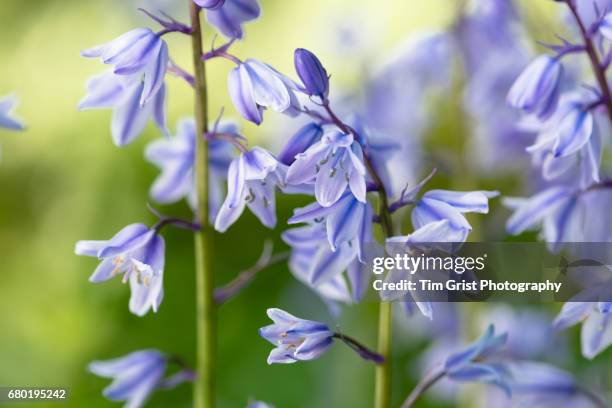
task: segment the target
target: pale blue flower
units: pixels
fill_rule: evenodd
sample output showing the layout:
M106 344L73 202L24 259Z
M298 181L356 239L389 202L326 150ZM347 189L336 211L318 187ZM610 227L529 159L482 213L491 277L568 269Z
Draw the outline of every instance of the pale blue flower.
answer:
M197 0L196 3L200 4L204 3L208 4L217 3L215 8L209 8L205 11L208 22L219 30L225 37L243 39L244 33L242 25L246 22L254 20L259 17L261 11L257 0L226 0L219 6L219 0Z
M181 371L168 379L164 379L168 364L168 356L154 349L148 349L134 352L119 358L103 361L95 361L89 364L88 368L90 372L101 377L112 378L113 382L103 390L103 395L111 401L126 401L124 408L139 408L144 406L150 398L152 393L157 389L162 388L166 389L174 387L182 382L192 380L193 375L186 375Z
M324 299L346 303L360 301L368 288L367 284L370 276L366 263L359 261L356 245L351 245L347 242L339 245L334 252L330 248L325 227L322 223L315 223L306 226L290 229L282 233L282 238L292 249L289 265L291 271L296 278L312 288ZM350 285L350 290L343 275L345 271Z
M562 329L572 326L582 321L581 336L581 348L583 356L591 360L612 344L612 302L607 302L601 301L599 302L566 302L559 314L555 319L554 324L555 328Z
M565 235L563 232L568 221L569 212L575 204L575 195L572 189L562 186L555 186L547 189L527 199L519 199L509 198L504 200L504 204L514 210L513 214L508 220L506 225L507 231L511 234L516 235L539 226L543 222L551 222L557 225L557 234L546 236L547 242L555 242L562 241Z
M315 196L319 204L324 207L329 207L338 201L348 187L358 201L365 203L366 199L366 171L363 161L363 152L360 145L354 139L352 135L334 131L324 134L320 141L314 144L303 153L297 155L295 160L288 169L286 183L295 185L306 184L315 184Z
M228 79L229 94L236 109L244 118L258 125L263 122L263 111L267 108L293 116L297 115L299 106L296 94L297 85L291 80L268 65L255 59L248 59L230 71Z
M149 144L145 151L145 158L160 168L161 173L150 188L150 196L156 201L163 204L173 203L186 198L193 209L196 205L194 170L196 134L194 119L184 119L178 122L176 136L155 141ZM208 145L209 159L209 208L211 220L214 220L223 201L223 184L226 178L229 165L233 157L233 146L224 140L210 140ZM221 122L217 130L219 133L237 134L237 128L235 124L230 122Z
M271 308L267 310L268 317L273 320L274 324L264 327L259 330L259 334L276 347L270 353L268 359L268 364L280 363L284 364L316 359L326 352L332 344L334 333L323 323L298 318L280 309Z
M507 369L504 364L496 361L504 347L507 340L507 332L496 336L494 326L490 325L483 336L469 347L448 357L444 364L444 369L448 378L453 381L462 382L483 382L501 387L508 395L512 394L508 382L508 374Z
M360 260L364 251L364 245L372 240L371 226L373 217L373 210L370 204L359 201L347 191L340 199L327 208L316 202L305 207L294 210L294 214L288 221L289 224L320 221L325 220L328 241L332 251L336 251L337 247L344 243L349 243L357 248Z
M154 231L143 224L131 224L125 227L109 240L105 241L77 241L75 248L75 254L96 257L102 261L88 280L94 283L102 282L122 274L124 283L129 281L131 290L129 306L130 311L139 316L143 316L151 309L156 313L163 298L163 279L165 242L163 238Z
M104 64L109 64L114 66L113 72L125 78L126 81L133 83L143 83L142 88L139 88L139 102L142 106L156 95L163 85L166 71L169 60L167 43L159 35L146 28L139 28L128 32L107 43L82 51L81 56L92 58L100 58Z
M91 78L88 82L87 87L88 92L78 105L79 110L106 108L113 109L111 125L111 131L114 143L118 146L123 146L132 142L141 134L149 120L153 119L155 123L162 132L167 133L165 100L166 92L165 85L161 85L154 95L141 106L140 97L144 86L144 82L131 82L111 72L107 72Z
M532 114L543 118L549 116L554 110L558 101L560 84L562 76L563 68L561 64L557 58L546 55L541 55L528 65L515 82L508 93L508 102L511 106L521 109L527 113Z
M217 215L215 223L215 229L220 232L224 232L240 217L246 206L253 212L266 227L273 228L276 224L275 190L277 186L283 189L286 169L284 165L280 163L267 151L259 147L255 147L251 150L242 152L239 157L232 160L228 170L228 193Z
M13 111L16 106L18 102L17 98L14 96L5 96L0 98L0 128L3 128L11 130L24 130L25 127L21 121L13 116Z
M456 242L464 242L472 228L463 214L473 212L485 214L489 211L488 200L500 194L495 191L476 191L464 192L444 190L430 190L417 202L412 212L412 222L417 231L428 224L439 221L448 220L447 224L440 223L430 229L419 231L419 234L427 233L442 238L441 234L441 230L447 228L449 238L441 242L450 242L451 237Z

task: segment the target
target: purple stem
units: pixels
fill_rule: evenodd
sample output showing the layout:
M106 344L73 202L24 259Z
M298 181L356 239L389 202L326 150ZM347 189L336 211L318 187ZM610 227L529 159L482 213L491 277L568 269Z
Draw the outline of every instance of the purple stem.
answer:
M171 60L170 61L170 62L167 69L168 72L184 80L193 88L195 85L195 81L194 77Z
M572 0L565 0L566 3L575 19L584 41L585 48L591 62L592 67L601 90L610 121L612 122L612 95L610 91L605 72L602 64L600 61L599 56L593 43L592 38L589 34Z
M377 364L382 364L385 360L383 356L369 349L365 346L355 339L340 332L335 332L332 337L341 340L352 349L356 352L363 358L368 361L372 361Z
M419 382L406 399L400 408L411 408L420 397L423 394L432 386L446 375L445 369L433 369Z

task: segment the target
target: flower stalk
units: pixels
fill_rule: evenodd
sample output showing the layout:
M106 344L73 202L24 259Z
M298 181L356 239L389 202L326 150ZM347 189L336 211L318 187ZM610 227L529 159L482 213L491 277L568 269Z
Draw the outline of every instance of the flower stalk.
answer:
M215 331L216 325L216 306L214 300L214 284L211 253L212 235L213 230L209 222L209 190L208 141L203 137L196 137L195 179L197 200L196 217L201 226L200 230L195 232L196 306L196 368L198 375L194 384L194 408L215 408L215 365L216 343ZM196 135L203 135L208 132L207 91L205 63L201 60L202 50L202 30L200 20L200 8L193 1L189 0L190 10L195 99L195 111Z
M383 361L376 365L375 384L375 395L374 408L388 408L391 404L391 352L392 330L392 305L388 302L381 301L379 311L378 342L378 347L377 351ZM362 139L356 131L342 121L334 112L330 106L328 101L324 100L322 106L328 114L332 122L341 130L346 133L351 133L362 146L364 150L364 163L368 172L372 178L379 196L379 214L377 214L377 220L381 223L385 238L393 236L391 214L386 189L382 180L376 171L370 159L366 146L363 146Z
M600 60L599 56L592 39L592 35L587 30L583 21L579 14L573 1L569 0L564 0L570 10L577 24L584 41L584 45L592 66L594 73L603 96L603 101L606 107L607 112L610 119L612 122L612 94L609 87L605 71L605 66Z
M431 387L446 375L446 371L442 369L439 369L431 371L421 379L421 380L412 391L402 405L401 408L411 408L420 397Z

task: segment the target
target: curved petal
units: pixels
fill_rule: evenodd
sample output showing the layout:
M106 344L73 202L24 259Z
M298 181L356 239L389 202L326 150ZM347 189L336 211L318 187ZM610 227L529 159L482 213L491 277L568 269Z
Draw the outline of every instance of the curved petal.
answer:
M114 143L119 147L124 146L132 142L144 129L151 114L149 106L141 106L139 102L143 87L143 83L139 83L125 90L125 97L122 101L121 105L116 106L112 116L111 131Z
M109 240L107 242L105 246L99 251L98 256L100 258L104 258L116 256L126 252L133 251L140 248L149 242L156 233L145 225L140 223L135 223L127 226L122 229Z
M553 187L541 192L516 207L514 214L508 220L506 226L509 233L515 235L535 226L570 198L570 193L567 188L561 187Z
M247 70L243 63L239 66L230 71L228 79L228 89L230 97L237 111L246 119L258 125L262 123L263 119L262 113L262 109L256 102L252 83Z

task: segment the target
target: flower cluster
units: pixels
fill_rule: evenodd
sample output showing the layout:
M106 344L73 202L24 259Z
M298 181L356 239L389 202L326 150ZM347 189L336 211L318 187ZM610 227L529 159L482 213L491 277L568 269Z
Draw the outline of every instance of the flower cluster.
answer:
M485 147L500 150L509 135L537 135L528 150L542 174L541 190L529 198L507 198L503 201L514 210L506 228L514 235L542 224L544 238L555 252L572 240L608 242L610 230L597 225L610 202L611 184L600 176L602 121L612 119L612 102L605 75L611 58L602 59L600 44L612 39L612 15L597 14L588 24L573 0L565 1L581 29L582 42L548 46L555 55L540 55L518 75L526 56L522 47L512 47L518 24L514 8L506 1L481 2L470 12L464 11L454 29L421 38L364 81L363 94L338 101L329 71L313 51L298 47L293 55L296 80L257 58L238 58L231 46L245 37L244 24L257 18L261 13L257 0L190 0L191 26L143 11L163 28L158 33L148 28L134 29L105 44L81 52L84 57L99 59L111 69L91 79L79 109L112 108L111 133L116 146L125 146L138 138L151 118L164 137L147 145L144 157L161 171L149 190L150 198L161 205L186 200L194 218L190 220L168 217L151 208L159 220L153 227L131 223L107 241L77 241L75 252L101 261L89 280L97 284L119 275L131 288L129 311L139 316L159 310L164 294L165 241L160 232L167 225L195 231L198 284L198 350L214 354L214 341L203 337L215 335L216 306L239 292L262 269L286 258L291 274L323 299L335 319L341 314L342 305L362 302L370 285L369 261L398 245L430 243L463 245L472 231L473 216L490 213L490 201L500 195L499 191L426 189L436 170L419 182L419 175L431 166L422 162L419 140L429 122L424 107L430 89L450 91L452 59L459 56L468 74L463 104L467 113L478 121L480 135L495 130L504 134ZM527 390L539 392L550 384L564 390L576 390L573 380L547 366L540 366L503 350L513 348L507 334L496 335L491 325L478 342L449 356L444 343L444 361L425 377L405 403L410 407L423 391L443 377L453 383L476 382L494 385L506 395ZM294 209L280 238L291 248L286 256L275 257L268 253L252 268L241 274L225 288L215 290L209 263L211 232L224 233L239 221L246 208L268 229L280 225L276 210L279 194L303 194L311 203ZM151 349L108 362L95 362L89 367L93 373L115 379L103 394L112 400L125 400L130 407L141 407L154 390L173 386L183 381L196 381L196 405L205 389L211 402L215 399L211 368L201 362L215 359L210 355L198 355L198 377L179 360ZM378 354L353 338L322 322L298 318L278 308L266 310L273 323L260 329L259 335L274 345L267 363L292 363L320 358L339 340L362 358L379 365L389 364L389 344ZM296 119L296 128L278 153L251 144L236 122L220 117L208 124L206 77L201 65L222 58L231 61L226 90L237 114L246 121L261 126L273 111ZM612 325L607 324L610 302L567 304L555 322L558 329L583 321L583 354L590 359L611 344ZM166 74L177 75L193 88L197 99L195 117L180 120L172 137L166 120ZM173 63L165 36L171 32L191 36L194 49L194 74ZM564 65L566 57L587 55L593 66L597 86L579 87ZM199 17L201 13L229 42L204 53ZM402 301L407 311L416 308L431 321L438 319L439 306L415 298ZM483 62L479 52L488 49L513 63ZM170 362L180 362L181 371L165 379ZM381 305L381 323L391 320L390 305ZM537 374L534 378L517 378L523 366ZM391 339L383 323L378 337ZM0 102L0 125L8 123ZM256 400L249 407L269 406Z

